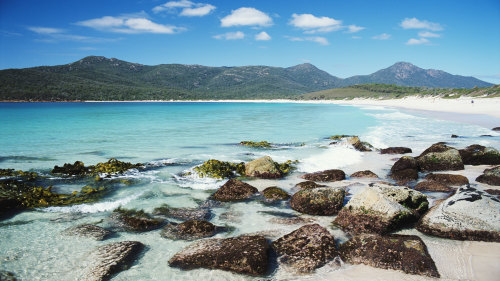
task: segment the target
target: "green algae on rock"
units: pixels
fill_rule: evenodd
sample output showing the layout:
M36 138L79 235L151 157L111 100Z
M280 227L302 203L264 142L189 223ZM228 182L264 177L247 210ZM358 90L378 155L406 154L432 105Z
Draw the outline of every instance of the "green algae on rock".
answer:
M273 187L268 187L262 191L263 196L268 200L286 200L290 198L290 196L287 192L282 189L275 186L271 186Z
M148 214L142 210L127 209L123 209L119 207L113 211L111 218L116 222L118 227L122 228L127 231L138 232L143 232L153 230L159 228L163 224L163 220L153 218Z
M272 144L266 141L254 142L256 141L242 141L238 144L240 145L247 146L255 148L271 148Z
M120 161L114 158L110 158L107 162L101 163L97 163L96 165L86 166L80 161L76 161L74 164L66 163L61 167L55 166L52 171L53 174L60 174L70 176L97 176L104 175L108 176L111 175L122 174L128 170L133 169L144 168L143 164L140 163L134 164L127 162Z
M39 175L35 172L29 172L20 170L8 169L0 169L0 178L4 178L18 177L22 178L22 179L30 181L31 180L35 180L38 176Z
M232 178L238 175L245 175L245 165L243 162L239 163L236 163L221 161L215 159L211 159L206 161L202 164L193 168L194 171L201 177L208 177L220 179Z

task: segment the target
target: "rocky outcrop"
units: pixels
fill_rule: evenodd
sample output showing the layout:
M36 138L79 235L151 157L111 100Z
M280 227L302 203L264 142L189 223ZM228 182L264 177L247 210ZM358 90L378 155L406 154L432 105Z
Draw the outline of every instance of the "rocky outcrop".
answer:
M265 199L271 201L287 200L291 197L290 196L287 192L282 189L275 186L271 186L273 187L269 187L263 190L262 193Z
M467 165L500 165L500 152L496 149L492 147L486 147L478 144L474 144L469 146L464 149L459 150L460 155L464 164Z
M214 159L211 159L206 161L200 165L193 168L193 171L200 177L208 177L220 179L232 178L238 175L245 175L245 165L243 162L237 163L227 162Z
M409 188L400 186L395 186L379 183L374 183L367 187L362 191L354 195L349 201L341 210L333 222L345 231L353 233L376 233L383 234L396 229L410 222L415 221L428 209L428 202L426 196L419 192Z
M84 237L93 239L98 241L105 240L112 232L101 227L91 224L83 224L77 226L71 227L62 232L64 233L63 234L67 235Z
M119 208L114 210L110 218L113 223L119 230L123 230L133 232L144 232L149 231L160 228L163 223L163 220L153 218L142 210L125 209Z
M491 129L494 131L500 131L500 127L495 127Z
M329 216L337 214L342 207L345 194L344 188L337 188L323 187L325 188L305 189L299 191L292 196L290 203L291 208L299 212L312 215L320 215Z
M453 190L451 187L435 181L424 180L415 185L414 189L418 191L441 192L449 192Z
M309 224L311 225L306 225L274 241L271 245L278 255L280 262L288 265L300 272L310 272L332 260L337 256L336 245L334 238L327 229L317 224Z
M376 174L369 170L365 170L363 171L359 171L354 173L349 176L352 178L378 178L378 176Z
M490 185L500 186L500 166L497 166L492 168L484 170L482 175L481 175L475 180L478 182L484 183Z
M421 155L416 158L417 160L419 170L425 172L432 171L455 170L464 170L464 165L462 159L458 150L454 148L448 146L442 143L436 143L431 146L424 151Z
M264 178L271 179L277 178L281 178L283 175L279 169L277 163L273 161L271 157L265 156L260 158L256 159L245 164L245 176Z
M134 164L127 162L120 161L114 158L110 158L107 162L100 163L86 167L83 162L77 160L74 164L66 163L61 167L55 166L51 172L54 174L59 174L69 176L90 176L103 175L108 176L112 175L121 174L131 169L139 169L145 167L140 163Z
M408 156L403 156L395 162L391 168L391 172L390 177L397 181L398 183L403 184L418 179L418 166L417 161L415 158Z
M464 186L459 188L454 195L448 198L432 208L422 217L417 226L418 230L427 234L447 238L459 240L489 241L500 242L500 200L485 192L469 186Z
M389 148L382 149L380 150L380 154L401 154L412 153L412 151L410 148L404 147L387 147Z
M325 187L325 185L321 185L316 183L313 181L303 181L305 182L301 182L297 184L296 183L296 187L300 188L301 189L311 189L319 187Z
M235 201L239 201L244 200L249 198L253 195L258 192L258 189L251 185L236 179L230 179L215 192L211 197L215 200L226 202Z
M361 234L353 237L345 243L341 245L339 250L343 260L349 263L358 264L363 264L379 268L397 270L407 273L439 278L440 276L435 264L428 252L425 244L418 236L408 235L394 235L382 236L374 234Z
M359 137L355 136L354 136L346 139L347 143L351 144L355 149L359 151L364 152L372 151L371 147L372 147L369 143L363 142L360 141Z
M424 178L425 180L437 182L445 185L458 186L469 184L469 180L465 176L452 174L436 174L430 173L432 174L429 174Z
M346 179L344 171L336 169L332 169L330 170L326 170L318 172L313 173L309 173L302 176L302 178L307 180L309 181L330 182L338 181Z
M153 215L157 215L166 217L185 221L186 220L209 220L212 216L212 212L207 208L174 208L165 204L159 207L158 207L153 210Z
M142 243L135 241L124 241L108 244L100 247L90 255L89 259L92 264L84 275L83 280L88 281L100 281L109 280L116 274L129 268L139 256L145 247Z
M238 237L223 239L205 239L194 242L190 245L173 256L168 262L170 266L177 267L183 269L194 269L198 268L219 269L256 276L260 276L266 274L268 266L268 252L269 246L267 240L262 236L240 236Z
M210 237L216 234L216 226L211 223L207 221L201 220L191 220L178 224L170 223L164 227L161 233L162 237L175 240L193 240L203 238Z

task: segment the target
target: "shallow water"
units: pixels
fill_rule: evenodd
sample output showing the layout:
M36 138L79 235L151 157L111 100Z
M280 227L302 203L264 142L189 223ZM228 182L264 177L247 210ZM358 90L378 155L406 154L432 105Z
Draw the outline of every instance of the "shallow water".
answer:
M143 242L148 247L144 254L132 268L117 275L113 280L262 280L218 270L199 270L185 271L168 267L168 259L191 242L169 240L161 237L158 230L140 234L121 232L104 242L62 235L63 230L74 225L104 221L99 225L106 226L109 213L118 207L143 209L149 212L165 203L173 207L196 207L225 182L211 179L201 179L195 176L183 177L178 175L209 159L232 161L247 161L269 154L275 161L300 160L296 171L282 180L247 180L260 190L275 184L292 194L301 174L327 169L339 168L350 174L359 170L370 169L382 178L386 176L396 156L359 152L344 144L331 145L327 137L338 134L353 134L379 148L390 146L406 146L412 148L414 156L435 142L446 141L452 146L459 148L475 143L500 149L500 134L479 126L435 119L387 108L342 106L329 104L197 103L0 103L0 168L30 169L47 174L53 166L80 160L89 165L115 157L122 161L148 163L159 167L142 172L132 171L118 178L133 181L128 185L115 180L115 191L98 203L64 207L54 207L24 212L0 223L0 270L14 271L21 280L79 280L86 265L86 255L97 246L117 241L134 240ZM235 227L232 232L219 234L215 237L228 237L252 233L260 233L273 240L302 226L275 224L278 212L300 215L285 204L267 205L257 200L231 204L211 209L214 214L211 222L217 225ZM280 267L266 277L274 280L321 279L333 272L350 272L352 266L346 265L342 267L326 266L314 274L305 276L299 275ZM332 217L304 216L328 228L340 243L348 239L343 232L331 226ZM67 192L80 189L84 184L78 181L67 181L55 178L48 181L54 184L54 191ZM255 149L236 145L242 140L267 141L277 144L273 149ZM361 189L370 181L349 179L330 186L346 186L352 195ZM483 170L469 167L464 173L472 180ZM444 194L428 194L438 200ZM449 276L451 280L467 274ZM462 137L452 139L451 133Z

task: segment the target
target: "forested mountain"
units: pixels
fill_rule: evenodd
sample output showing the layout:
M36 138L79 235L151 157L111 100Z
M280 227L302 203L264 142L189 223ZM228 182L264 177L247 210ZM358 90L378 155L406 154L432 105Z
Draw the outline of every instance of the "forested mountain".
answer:
M469 77L456 76L440 71L435 75L428 71L427 75L421 74L421 69L406 63L401 63L367 76L356 76L345 79L338 78L323 71L310 64L303 64L286 68L265 66L213 67L197 65L165 64L150 66L102 57L90 56L70 64L55 66L44 66L22 69L9 69L0 71L0 100L49 100L53 101L66 100L150 100L191 99L252 99L259 98L270 99L295 97L305 93L380 80L375 82L403 85L438 87L456 87L471 88L475 86L487 86L491 84ZM413 66L408 69L407 65Z

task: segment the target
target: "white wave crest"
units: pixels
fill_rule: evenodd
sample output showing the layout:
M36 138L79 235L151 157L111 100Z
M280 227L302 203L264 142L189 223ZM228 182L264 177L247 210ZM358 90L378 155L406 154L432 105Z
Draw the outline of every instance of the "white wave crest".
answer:
M337 145L335 146L331 146L322 152L318 154L313 155L300 161L298 165L298 171L307 173L320 171L330 169L337 169L341 168L360 162L362 158L362 153L353 149L352 146L346 145Z
M200 177L195 173L191 173L190 175L182 176L177 175L173 175L174 179L179 186L189 188L202 190L206 190L217 189L228 180L223 180L206 177Z
M415 119L423 119L425 118L418 117L413 115L407 114L397 111L398 112L384 113L367 113L367 115L374 117L378 119L387 120L396 120Z

